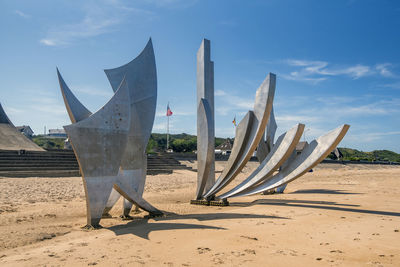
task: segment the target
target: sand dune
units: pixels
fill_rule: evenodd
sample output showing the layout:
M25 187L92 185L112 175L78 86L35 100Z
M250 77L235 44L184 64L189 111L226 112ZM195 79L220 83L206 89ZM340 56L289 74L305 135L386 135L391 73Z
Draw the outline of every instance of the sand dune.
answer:
M80 178L0 178L0 265L5 266L86 266L90 265L107 266L209 266L213 265L230 266L369 266L400 266L400 166L374 166L362 165L344 166L321 164L315 170L290 184L285 194L247 197L231 199L231 207L213 207L195 206L188 204L196 190L196 172L180 170L170 175L148 176L144 198L167 213L165 217L149 219L145 218L146 213L132 214L135 219L131 221L123 221L118 217L122 211L122 204L118 203L111 212L113 218L103 219L101 223L105 228L100 230L86 231L80 229L86 221L84 192ZM237 182L245 178L258 164L250 162L241 174ZM216 171L223 169L223 162L217 162ZM194 167L195 163L186 162Z

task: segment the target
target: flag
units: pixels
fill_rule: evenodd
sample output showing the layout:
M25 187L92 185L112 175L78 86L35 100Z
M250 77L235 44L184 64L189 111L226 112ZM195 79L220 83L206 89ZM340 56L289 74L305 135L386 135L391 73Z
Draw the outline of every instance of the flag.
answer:
M173 113L170 108L169 105L169 104L168 102L167 109L166 116L171 116Z
M237 125L236 122L236 116L235 116L232 122L236 128Z

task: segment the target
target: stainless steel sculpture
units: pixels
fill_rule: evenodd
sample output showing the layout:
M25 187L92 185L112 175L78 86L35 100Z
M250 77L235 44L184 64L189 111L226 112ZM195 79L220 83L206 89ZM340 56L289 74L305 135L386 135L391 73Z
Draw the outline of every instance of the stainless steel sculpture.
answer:
M267 125L266 132L266 142L265 142L267 146L267 154L271 151L274 145L275 134L277 129L277 125L274 114L274 109L272 108L270 117Z
M268 155L263 161L258 168L255 169L252 174L242 182L234 188L218 197L219 198L223 199L234 196L239 193L254 187L254 186L258 184L265 179L271 176L290 156L295 148L301 137L304 129L304 124L298 124L290 130L279 137L275 145L271 151Z
M57 74L61 91L63 98L68 114L72 123L75 123L87 118L93 114L89 111L75 96L71 91L65 82L57 67Z
M214 147L210 145L207 145L207 141L211 143L214 141L213 128L210 124L212 119L211 113L211 109L206 99L201 99L198 109L198 114L202 114L202 116L198 117L197 124L198 122L198 129L201 128L202 134L197 137L198 142L197 149L197 163L198 185L196 195L197 200L201 199L204 189L207 184L209 180L207 174L210 174L210 168L215 165L213 160L215 156L214 151Z
M118 176L114 184L114 189L110 190L108 199L105 204L103 211L108 212L119 198L121 193L124 197L124 216L128 216L133 203L154 215L162 213L142 199L146 175L147 167L146 147L150 136L154 120L157 94L157 79L154 53L151 38L139 56L127 64L115 69L104 70L116 95L121 89L123 85L128 92L125 99L129 104L128 116L126 117L129 121L126 136L126 140L121 152L119 163L121 167L118 172ZM80 123L92 118L95 114L91 115L90 111L86 109L72 93L57 70L61 89L63 96L71 121ZM118 100L113 102L118 104Z
M215 181L215 156L214 152L215 142L214 105L214 65L210 58L210 41L204 38L197 53L197 161L198 163L196 199L201 199L203 192L210 190Z
M84 183L85 189L87 208L87 225L98 226L113 186L116 182L122 154L126 145L128 132L130 125L129 117L130 113L129 94L125 81L121 84L121 88L106 105L94 114L76 123L64 127L76 155L81 171Z
M270 73L258 89L255 100L254 111L249 111L236 128L235 139L231 154L222 173L210 189L203 192L207 179L214 176L214 151L214 123L213 112L214 108L213 87L214 76L213 71L213 64L210 60L210 44L209 40L203 40L197 55L197 66L198 132L198 186L196 194L196 200L191 201L192 204L213 205L228 205L227 198L254 194L278 188L277 192L282 192L289 182L299 177L323 160L326 156L340 141L350 126L344 125L312 142L299 156L295 149L304 130L304 124L299 124L280 136L274 145L274 138L277 127L273 110L273 102L275 90L276 76ZM256 155L261 165L254 170L252 174L239 184L224 194L217 196L215 195L229 184L240 172L249 160L257 147ZM279 169L279 173L275 175L272 174Z
M57 74L60 86L61 91L67 111L70 117L71 123L75 123L87 118L92 114L76 97L69 88L57 68ZM107 217L111 216L108 213L118 200L121 195L113 188L111 192L105 208L103 213L103 217ZM124 201L124 209L123 216L127 213L129 214L130 208L128 212L126 208L131 207L131 204L125 204L130 201Z
M126 149L122 158L121 169L119 176L140 195L142 196L145 184L147 168L147 160L146 149L151 133L155 116L157 96L157 76L154 51L151 38L141 53L129 63L117 68L104 70L114 91L116 91L123 77L126 77L127 82L130 94L131 116L131 121ZM124 216L128 216L132 205L129 201L124 201ZM110 200L107 205L107 209L113 206L118 199L117 197L113 200L110 196Z
M345 124L312 141L312 142L305 147L301 154L297 155L295 159L277 174L271 177L255 187L254 189L240 193L234 196L245 196L259 193L276 188L284 184L286 184L298 178L303 175L323 160L341 141L347 132L350 126Z
M254 107L254 111L249 111L246 116L239 124L236 131L236 136L232 151L226 166L218 179L211 189L207 193L202 196L209 199L214 197L216 193L217 193L232 181L240 172L249 160L262 138L272 109L272 105L275 91L276 79L275 74L270 73L266 78L258 89L256 95ZM246 121L242 124L243 120Z
M64 127L72 145L79 164L84 182L87 207L87 225L94 227L98 226L106 204L113 187L127 199L153 214L160 214L158 210L141 198L133 189L128 187L118 176L118 172L122 157L127 141L130 125L130 109L129 92L125 78L121 84L119 89L109 102L97 112L85 119L73 124Z
M277 125L275 119L273 108L272 108L269 120L268 121L266 129L266 137L264 140L264 135L259 144L256 151L256 156L259 162L261 163L272 149L272 148L274 144L274 138L277 127Z

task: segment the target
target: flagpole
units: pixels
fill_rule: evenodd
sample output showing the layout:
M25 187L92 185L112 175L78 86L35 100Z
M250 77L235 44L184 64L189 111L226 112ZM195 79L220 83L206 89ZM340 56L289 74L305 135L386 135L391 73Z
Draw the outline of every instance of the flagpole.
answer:
M169 116L167 116L167 150L168 152L169 142Z

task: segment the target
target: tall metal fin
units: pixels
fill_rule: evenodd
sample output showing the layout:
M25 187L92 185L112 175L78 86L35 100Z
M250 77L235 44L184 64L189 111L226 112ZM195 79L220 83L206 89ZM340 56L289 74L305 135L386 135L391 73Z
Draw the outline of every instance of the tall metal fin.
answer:
M72 123L75 123L80 121L88 117L93 114L75 97L75 96L71 91L65 82L57 67L57 73L61 91L67 111L69 116Z
M244 138L239 141L235 139L232 151L225 168L213 187L202 197L209 198L213 196L221 190L233 180L240 172L246 164L248 162L263 136L272 108L276 83L276 75L271 73L266 78L258 89L256 93L254 108L254 119L253 119L249 129L244 127L240 129L240 131L248 132L249 131L248 138ZM236 136L245 134L239 132L238 126ZM244 149L235 149L235 146L240 147ZM234 151L238 153L233 153Z
M198 172L197 181L198 179L196 198L200 199L204 191L208 191L213 185L215 181L215 156L214 152L215 142L214 104L214 63L211 59L211 54L210 41L204 38L197 53L197 124L197 161L200 167Z
M155 116L157 96L157 78L155 58L151 37L146 46L138 56L130 62L117 68L104 70L114 91L115 91L125 76L130 94L131 120L127 144L122 158L120 175L122 179L126 179L126 183L131 185L133 189L137 191L139 195L143 195L147 169L147 160L146 149L151 133ZM124 202L124 214L129 213L131 206L129 202ZM114 205L111 200L107 205L108 208ZM114 201L118 200L117 197Z

